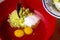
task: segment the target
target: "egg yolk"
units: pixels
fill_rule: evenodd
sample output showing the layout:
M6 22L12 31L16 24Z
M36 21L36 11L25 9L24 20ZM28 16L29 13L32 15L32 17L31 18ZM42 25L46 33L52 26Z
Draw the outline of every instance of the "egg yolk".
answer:
M25 34L29 35L32 34L33 30L33 29L29 27L25 27L24 30Z
M23 37L24 33L23 30L15 30L14 33L15 36L21 38L19 37Z

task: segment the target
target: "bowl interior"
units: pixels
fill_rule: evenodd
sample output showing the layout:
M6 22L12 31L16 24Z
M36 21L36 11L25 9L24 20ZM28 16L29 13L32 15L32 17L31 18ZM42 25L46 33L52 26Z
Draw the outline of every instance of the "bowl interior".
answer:
M25 35L24 37L21 38L18 38L14 36L13 32L14 32L14 30L16 30L15 28L11 28L11 26L9 25L9 23L7 22L8 16L13 10L16 10L16 4L14 4L13 6L10 6L10 5L5 5L8 6L9 8L6 9L2 11L5 11L3 12L4 14L3 14L4 19L2 23L0 31L1 30L1 34L3 37L4 40L12 40L13 39L13 40L22 40L23 39L23 40L39 40L40 39L40 40L45 40L45 36L46 36L46 28L45 27L46 27L46 24L44 22L45 22L45 20L41 20L40 23L38 24L37 28L34 29L34 33L35 33L35 35L31 34L31 35ZM26 6L23 5L25 8ZM10 9L8 10L8 9ZM42 19L44 19L42 18ZM31 9L31 8L30 8ZM2 13L2 12L1 12ZM5 13L4 12L5 12ZM5 15L5 16L4 16ZM43 16L43 15L42 15ZM2 21L2 20L1 21Z
M18 40L18 39L21 39L21 40L24 39L25 40L25 39L29 39L30 40L32 39L32 40L35 40L36 39L36 40L45 40L45 38L48 39L52 34L54 32L54 29L55 29L55 23L56 23L55 18L49 15L44 9L42 4L42 1L41 0L23 0L23 3L24 5L23 5L24 7L29 7L30 9L35 9L38 10L39 12L41 12L41 16L42 16L40 24L38 26L36 29L34 29L34 32L36 33L36 36L35 35L33 36L33 35L29 35L29 36L26 35L26 36L23 37L23 38L17 38L13 35L13 31L16 29L12 29L10 26L7 22L6 20L7 20L9 14L14 10L16 9L17 2L19 2L17 0L8 0L2 3L2 4L0 4L0 17L1 17L0 23L1 23L0 25L2 26L0 27L1 34L4 40L6 39L6 40L12 40L12 39L15 40L15 39ZM53 22L51 23L51 22ZM51 25L53 25L51 26ZM32 38L30 39L30 38ZM48 17L47 17L48 16Z

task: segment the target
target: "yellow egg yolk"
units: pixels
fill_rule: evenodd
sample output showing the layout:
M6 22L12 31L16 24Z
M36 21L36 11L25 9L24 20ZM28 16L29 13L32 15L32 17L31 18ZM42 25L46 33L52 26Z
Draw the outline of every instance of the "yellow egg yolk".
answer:
M20 29L16 30L15 29L14 34L15 36L21 38L19 37L23 37L24 33L23 30L18 30Z
M24 30L25 34L29 35L32 34L33 30L33 29L29 27L25 27Z

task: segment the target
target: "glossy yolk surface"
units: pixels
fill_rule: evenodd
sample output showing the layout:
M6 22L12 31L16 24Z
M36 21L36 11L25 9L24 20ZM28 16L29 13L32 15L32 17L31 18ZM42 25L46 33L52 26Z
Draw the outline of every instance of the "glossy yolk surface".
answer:
M33 29L29 27L25 27L24 30L25 34L29 35L32 34L33 30Z
M15 30L14 33L15 36L21 38L19 37L23 37L24 33L23 30Z

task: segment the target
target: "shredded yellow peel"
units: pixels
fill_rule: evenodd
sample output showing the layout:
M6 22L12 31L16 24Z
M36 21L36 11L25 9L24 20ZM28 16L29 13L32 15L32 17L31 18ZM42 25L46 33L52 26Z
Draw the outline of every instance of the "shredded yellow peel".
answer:
M14 35L19 38L24 36L24 34L23 30L18 30L20 29L14 31Z
M16 27L21 28L19 27L24 25L23 22L24 21L23 18L19 18L17 14L17 11L15 9L10 15L9 13L9 17L8 22L10 23L11 27Z
M32 34L33 30L33 29L29 27L25 27L24 30L25 34L29 35Z

